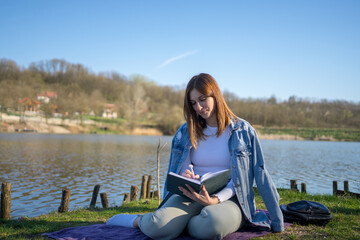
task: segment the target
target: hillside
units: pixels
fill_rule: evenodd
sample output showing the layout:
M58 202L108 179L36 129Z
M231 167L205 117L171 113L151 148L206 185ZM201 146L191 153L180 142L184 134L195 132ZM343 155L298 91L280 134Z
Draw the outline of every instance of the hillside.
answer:
M124 132L141 127L157 129L164 134L172 135L184 120L182 112L184 89L167 86L160 86L143 76L137 75L129 78L115 72L94 74L85 67L80 64L69 63L64 60L55 59L33 63L27 68L21 68L13 61L5 59L0 59L0 111L5 114L29 117L27 113L49 120L55 116L68 122L79 121L81 126L84 119L94 119L106 116L115 126L114 132ZM293 96L284 101L280 101L274 96L268 99L245 99L230 92L224 92L224 96L229 106L235 114L251 123L265 128L292 129L304 128L356 130L360 130L360 103L337 100L331 101L324 99L320 101L314 101ZM81 128L75 131L83 132L89 131ZM55 130L51 127L50 132Z

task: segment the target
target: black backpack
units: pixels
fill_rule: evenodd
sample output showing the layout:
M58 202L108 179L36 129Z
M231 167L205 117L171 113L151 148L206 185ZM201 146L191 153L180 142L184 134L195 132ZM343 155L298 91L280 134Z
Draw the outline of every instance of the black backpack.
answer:
M282 211L286 222L296 222L302 224L311 224L324 225L328 223L332 218L331 214L328 208L321 203L312 201L303 200L301 201L294 202L287 205L279 205Z

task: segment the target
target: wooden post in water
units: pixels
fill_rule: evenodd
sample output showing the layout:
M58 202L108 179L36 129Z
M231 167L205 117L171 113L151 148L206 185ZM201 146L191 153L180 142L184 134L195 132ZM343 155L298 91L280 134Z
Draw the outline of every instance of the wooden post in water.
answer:
M306 183L301 183L301 191L302 193L306 193Z
M147 175L143 175L142 177L142 181L140 195L140 199L145 199L147 194L147 187L148 177Z
M336 196L338 191L338 185L337 181L333 181L333 195Z
M108 208L109 206L108 202L107 193L105 192L103 193L100 194L100 195L103 208Z
M139 189L138 186L136 186L132 185L131 188L130 197L130 201L137 201L138 193Z
M100 189L100 185L95 185L93 192L91 201L90 206L90 208L94 208L96 204L98 194Z
M159 196L159 191L157 190L156 189L153 193L153 198L158 198Z
M11 210L11 183L2 183L1 190L1 202L0 215L0 219L9 220L10 220Z
M297 186L297 180L290 180L290 190L298 191Z
M128 203L130 200L130 193L125 193L124 196L123 203Z
M347 194L349 193L349 185L348 181L344 181L344 193Z
M69 189L63 189L62 192L62 197L60 207L59 206L58 211L60 213L69 211L68 210L69 204L71 192Z
M154 185L153 188L150 192L150 198L153 199L154 197L154 193L156 188Z
M150 198L151 190L152 181L153 177L152 175L149 175L147 185L147 191L146 198Z
M159 141L157 149L157 191L158 203L160 206L160 153L163 148L164 148L167 143L166 141L162 147L161 144L161 137L159 137Z

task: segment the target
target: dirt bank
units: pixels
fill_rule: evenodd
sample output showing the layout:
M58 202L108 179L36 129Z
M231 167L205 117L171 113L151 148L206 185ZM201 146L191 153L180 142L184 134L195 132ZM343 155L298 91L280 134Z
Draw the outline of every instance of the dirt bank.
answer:
M29 132L44 133L65 134L78 133L82 133L86 132L86 129L75 121L68 120L64 120L53 118L46 120L45 118L37 117L29 117L21 118L18 116L9 116L6 114L2 114L2 120L0 123L0 132Z
M262 139L280 140L306 140L303 138L298 136L290 135L273 134L263 134L263 135L258 133L259 138Z
M79 120L72 120L66 119L64 120L56 118L51 118L47 120L45 118L35 117L27 117L24 119L22 119L18 116L9 116L6 114L2 114L2 121L0 121L0 132L27 132L42 133L65 134L70 134L93 133L97 131L92 130L100 127L99 126L103 124L88 120L84 120L81 124ZM120 130L116 131L120 134L133 135L150 135L159 136L163 135L161 131L157 129L153 128L145 128L137 127L139 128Z

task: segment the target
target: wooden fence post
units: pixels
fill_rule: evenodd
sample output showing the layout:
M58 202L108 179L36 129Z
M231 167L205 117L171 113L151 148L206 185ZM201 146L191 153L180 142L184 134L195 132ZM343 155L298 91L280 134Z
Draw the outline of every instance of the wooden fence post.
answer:
M59 206L58 211L60 213L69 211L68 210L69 204L71 192L69 189L63 189L62 192L62 197L60 207Z
M298 191L297 186L297 180L290 180L290 190Z
M90 204L90 208L94 208L96 204L98 194L100 189L100 185L95 185L92 196L92 199Z
M337 181L333 181L333 195L336 196L338 192L338 185Z
M103 208L108 208L109 206L108 202L107 193L105 192L103 193L100 194L100 195Z
M344 181L344 193L347 194L349 193L349 185L348 181Z
M151 192L151 198L154 199L158 198L159 194L158 190L154 190L156 191Z
M301 191L302 193L306 193L306 183L301 183Z
M123 203L128 203L130 200L130 194L129 193L125 193L124 196Z
M142 177L142 181L140 195L140 199L145 199L147 194L147 187L148 177L147 175L143 175Z
M11 210L11 183L2 183L1 190L1 203L0 214L0 218L6 220L10 220Z
M150 198L151 192L151 188L153 176L151 175L149 175L147 185L147 191L146 198Z
M131 188L130 197L130 201L137 201L138 193L139 189L138 186L136 186L132 185Z
M152 196L150 196L152 200L153 198L154 200L155 196L156 186L154 186L152 190L150 195ZM157 193L156 192L156 194L157 194Z

